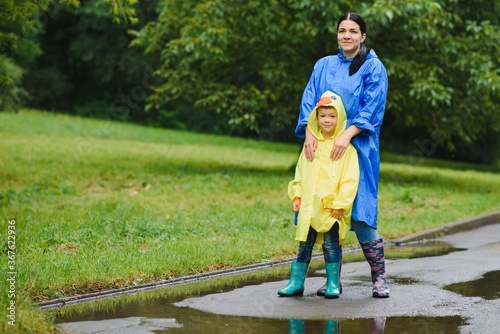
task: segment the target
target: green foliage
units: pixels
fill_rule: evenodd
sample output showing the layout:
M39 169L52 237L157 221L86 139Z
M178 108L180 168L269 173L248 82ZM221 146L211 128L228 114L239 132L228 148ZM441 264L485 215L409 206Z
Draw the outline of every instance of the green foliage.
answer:
M63 7L74 9L80 5L80 0L63 0L59 1L47 0L38 1L20 0L16 1L10 0L0 0L0 110L14 110L26 104L28 94L22 87L22 77L41 53L38 38L43 31L48 21L59 13ZM96 4L105 4L109 6L115 21L119 22L121 17L126 22L136 23L135 10L131 7L138 1L134 0L98 0Z
M39 20L37 18L49 4L48 0L39 2L27 1L0 0L0 109L14 110L26 100L26 91L22 89L21 82L24 71L24 67L29 64L40 54L40 50L33 38L41 29Z
M125 23L129 23L134 24L138 23L138 19L136 15L136 12L133 6L138 3L138 0L99 0L97 5L101 5L103 4L109 6L109 11L113 16L113 22L120 23L122 18Z
M0 1L0 109L15 109L21 105L69 112L88 116L138 122L163 127L180 128L282 141L292 141L300 98L315 61L322 56L337 53L335 30L338 17L345 11L358 11L366 18L368 25L367 44L374 48L388 70L390 83L388 104L382 136L386 140L403 144L406 151L419 150L423 155L492 163L500 157L500 117L498 111L500 86L499 57L499 0L357 0L353 1L245 0L168 0L146 1L131 0L53 1Z
M22 68L15 64L11 59L0 54L0 73L3 73L0 76L0 108L6 110L14 110L27 95L26 91L22 89L20 84L21 82L23 72Z
M481 1L481 6L472 1L446 0L410 0L346 1L334 2L289 0L285 1L165 1L160 2L160 12L158 20L148 23L142 30L134 32L136 38L132 45L142 45L147 52L161 54L161 63L156 72L159 82L148 102L148 109L162 109L165 105L215 111L228 118L230 124L258 132L273 126L291 128L295 121L301 94L315 61L321 56L337 53L335 30L336 21L343 12L354 9L365 17L369 27L367 44L373 47L386 65L390 82L387 117L392 139L415 145L406 136L395 137L398 126L423 128L419 136L433 141L438 148L445 146L450 153L457 147L471 146L463 155L471 157L471 150L477 151L480 137L496 143L500 137L500 122L497 107L499 100L499 42L498 1ZM493 162L500 153L496 148L489 151L483 150L475 161Z
M407 1L376 1L365 12L367 18L375 28L370 35L370 39L382 56L388 70L391 86L388 102L388 109L391 116L406 125L425 127L429 136L439 144L447 143L449 149L453 150L456 142L472 143L480 137L486 136L495 141L500 133L500 117L497 111L500 95L499 58L495 55L500 52L500 33L498 16L492 13L498 12L499 1L483 1L480 6L476 2L452 0L438 1L419 0Z
M40 39L44 54L38 58L26 77L25 84L32 97L28 105L51 110L62 110L84 116L121 120L123 121L138 120L143 114L143 106L150 87L147 82L148 72L152 59L142 54L141 50L128 48L131 39L127 32L132 23L113 24L111 15L106 8L99 6L99 0L83 2L80 7L71 11L60 10L45 23L45 33ZM155 14L150 6L154 7L154 1L147 4L138 6L136 15L145 21Z
M297 2L258 1L162 1L158 20L148 23L144 29L135 32L134 45L142 45L150 53L160 53L162 61L156 72L161 81L149 102L148 108L155 109L174 102L178 108L193 107L205 110L213 110L227 118L229 123L235 127L245 127L257 132L269 125L290 127L296 115L302 89L312 68L312 56L317 54L314 41L307 34L319 35L323 29L316 28L313 22L302 16L306 7L311 6L310 12L326 14L320 5ZM330 5L325 7L333 14L338 7ZM304 61L308 61L308 65L303 67Z

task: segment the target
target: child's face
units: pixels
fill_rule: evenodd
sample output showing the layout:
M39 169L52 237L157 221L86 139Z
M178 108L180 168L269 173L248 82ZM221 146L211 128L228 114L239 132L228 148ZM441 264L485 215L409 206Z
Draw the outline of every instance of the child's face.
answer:
M331 107L320 107L317 109L318 113L317 119L324 137L327 138L332 137L335 132L337 121L337 117L335 108Z

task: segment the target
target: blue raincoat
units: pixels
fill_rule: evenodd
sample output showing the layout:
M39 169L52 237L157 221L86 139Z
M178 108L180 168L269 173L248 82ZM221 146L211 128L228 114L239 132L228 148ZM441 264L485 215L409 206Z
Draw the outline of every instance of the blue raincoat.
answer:
M355 75L349 76L349 67L353 58L346 59L339 46L339 54L322 58L317 61L302 97L298 122L295 133L298 138L305 138L305 130L310 113L314 108L322 93L329 90L338 94L343 100L347 115L347 128L354 125L363 131L352 139L351 144L357 149L360 169L360 177L357 195L354 201L351 221L362 221L377 229L378 201L378 185L380 166L379 144L380 130L384 116L388 85L388 80L385 68L372 49L368 55L365 62Z

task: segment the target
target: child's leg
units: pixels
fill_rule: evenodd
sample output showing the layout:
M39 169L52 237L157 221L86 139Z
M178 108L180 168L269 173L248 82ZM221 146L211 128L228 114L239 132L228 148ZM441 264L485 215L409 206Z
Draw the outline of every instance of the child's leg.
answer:
M317 232L312 228L310 228L306 242L300 242L297 260L292 262L290 275L290 279L286 287L282 289L278 290L278 295L285 297L303 295L304 287L304 283L307 272L308 266L311 260L313 247L317 236Z
M311 260L312 256L313 249L317 236L317 232L311 226L308 233L307 240L304 242L300 242L299 247L297 258L297 262L309 264Z
M341 247L339 243L338 223L335 223L332 227L324 236L324 241L323 248L325 255L325 262L328 263L336 263L336 262L340 263L341 257Z
M327 275L327 288L325 292L325 298L338 298L340 294L339 277L340 264L341 254L341 248L339 242L339 238L338 229L339 225L336 222L332 227L324 236L324 248L326 252L327 261L325 266Z
M343 246L339 245L340 249L339 248L340 253L340 257L339 274L339 281L340 293L342 293L341 273L342 265L342 247ZM327 283L325 282L323 286L318 289L316 294L319 296L324 296L327 288ZM326 263L328 262L328 256L327 251L324 246L324 244L323 243L322 248L325 264Z

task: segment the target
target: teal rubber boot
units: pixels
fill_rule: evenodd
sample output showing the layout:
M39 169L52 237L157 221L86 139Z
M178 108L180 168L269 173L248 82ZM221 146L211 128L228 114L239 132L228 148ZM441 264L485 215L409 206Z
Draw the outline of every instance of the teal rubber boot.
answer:
M342 289L343 291L341 279L342 259L342 248L339 244L340 253L340 257L339 276L339 280L340 294L342 294ZM319 296L325 296L325 292L327 287L326 281L323 286L318 289L316 294ZM326 251L324 248L324 244L323 246L323 253L325 261L325 263L326 263L328 259L327 256Z
M335 262L333 263L326 263L325 266L327 278L327 288L325 292L325 298L339 298L340 293L339 280L339 270L340 264L339 262Z
M302 263L293 261L291 266L290 279L287 286L285 288L278 290L278 295L285 297L296 296L303 295L304 287L304 283L308 268L309 263Z

